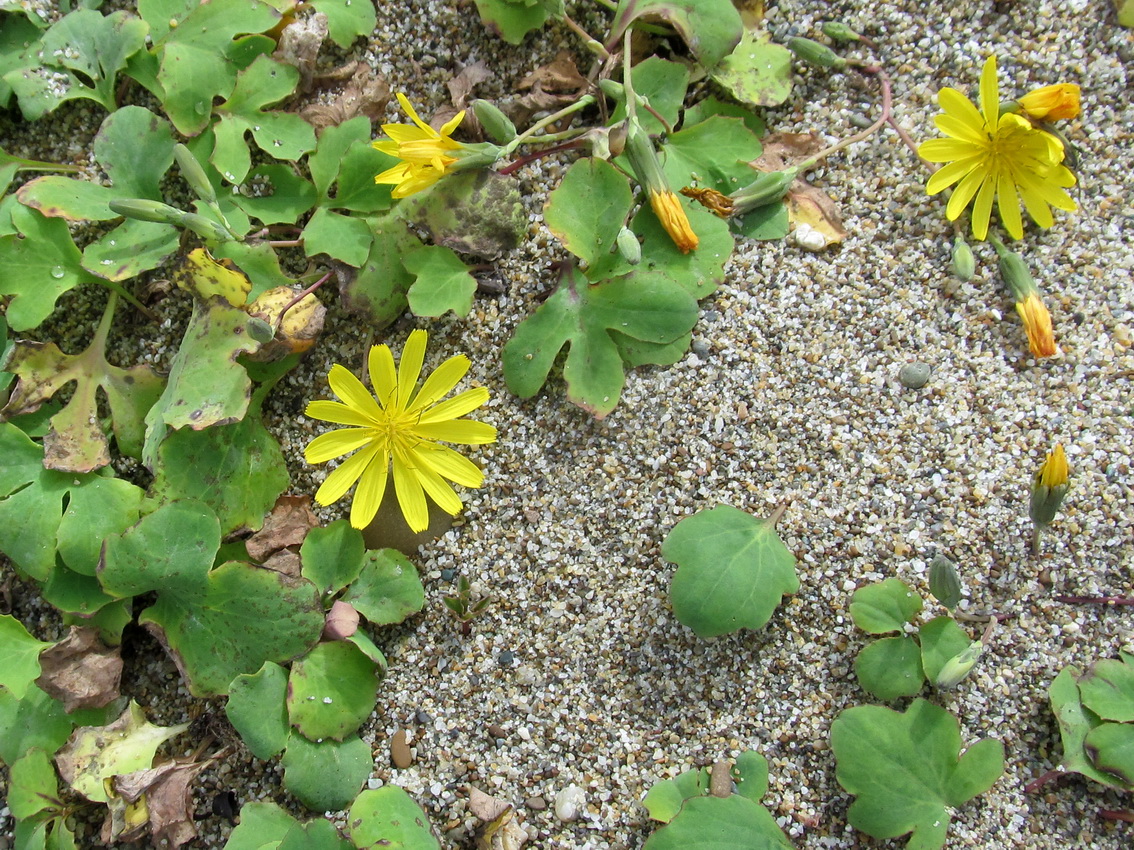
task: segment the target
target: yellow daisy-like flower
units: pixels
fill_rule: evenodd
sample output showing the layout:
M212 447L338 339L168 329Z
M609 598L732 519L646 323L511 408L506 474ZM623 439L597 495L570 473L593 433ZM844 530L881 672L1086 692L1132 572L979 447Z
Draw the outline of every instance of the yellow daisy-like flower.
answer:
M954 220L972 203L972 232L977 239L986 239L994 198L1003 227L1014 238L1022 238L1021 200L1030 217L1043 227L1051 226L1053 219L1050 207L1071 211L1076 209L1075 203L1063 189L1075 184L1075 175L1061 163L1064 157L1063 145L1055 136L1033 127L1027 119L1014 113L1000 113L995 57L990 57L984 66L980 86L980 110L958 90L947 87L938 92L938 102L944 113L935 117L935 126L949 138L929 140L919 147L918 153L929 162L949 163L937 171L927 183L927 192L932 195L956 184L946 210L947 219Z
M376 399L356 376L339 363L332 366L328 378L331 389L341 402L319 400L311 402L305 411L308 416L348 427L318 436L304 449L307 463L321 463L358 450L328 475L314 497L320 505L333 504L358 482L350 512L351 526L363 529L375 518L385 492L391 460L396 496L408 526L416 533L429 527L426 495L452 516L464 506L446 479L465 487L480 487L484 472L462 455L436 441L468 445L489 444L497 439L494 425L459 418L487 402L489 395L485 387L466 390L445 401L441 401L467 373L471 361L464 355L455 355L444 362L417 388L428 335L424 330L414 330L407 339L397 371L388 345L371 346L368 359L370 376Z
M1017 103L1031 118L1049 121L1076 118L1080 112L1080 87L1074 84L1062 83L1039 88L1017 99Z
M439 132L422 121L403 93L398 93L397 98L404 111L413 121L413 125L397 124L383 124L382 129L389 139L372 142L372 146L382 152L399 158L402 162L376 176L375 183L396 185L391 194L393 198L403 198L425 189L444 176L450 166L460 158L451 154L465 146L449 137L464 119L465 111L461 112L444 125Z

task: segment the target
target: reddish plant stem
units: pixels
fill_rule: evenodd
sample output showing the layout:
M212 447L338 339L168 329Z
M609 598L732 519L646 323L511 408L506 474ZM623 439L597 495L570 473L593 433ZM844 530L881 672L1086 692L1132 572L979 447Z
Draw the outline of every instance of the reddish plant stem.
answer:
M1053 598L1057 601L1069 604L1097 604L1113 606L1129 606L1134 605L1134 598L1126 597L1097 597L1056 595Z
M303 238L292 240L269 240L267 244L273 248L292 247L303 246Z
M505 176L510 175L523 166L549 155L564 151L576 149L582 146L582 140L574 140L518 157L510 163L499 170L498 173Z
M1044 773L1024 786L1024 792L1029 794L1034 793L1041 787L1049 782L1055 780L1066 773L1060 768L1055 768Z
M287 303L281 311L276 321L274 331L278 332L282 324L283 319L286 313L294 306L317 290L329 280L334 272L328 272L313 284L294 296L292 300Z

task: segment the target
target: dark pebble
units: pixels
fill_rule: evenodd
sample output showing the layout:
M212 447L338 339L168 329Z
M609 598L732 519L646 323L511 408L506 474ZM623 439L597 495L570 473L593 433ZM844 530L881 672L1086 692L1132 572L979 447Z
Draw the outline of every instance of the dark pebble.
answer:
M709 344L705 341L701 339L697 339L692 342L691 348L693 352L699 356L703 356L708 355L711 349Z
M525 805L530 809L537 811L544 811L547 807L547 803L542 797L536 796L528 798L525 802Z
M417 723L421 725L427 725L433 721L433 717L423 710L416 710L415 716Z
M499 654L497 660L499 665L504 666L513 664L515 660L515 656L513 652L509 650L505 650Z
M455 569L443 569L441 572L441 576L442 580L446 581L450 581L454 578L455 574Z
M507 731L499 725L494 724L488 726L486 731L494 738L501 739L507 737Z
M903 387L910 389L918 389L924 386L928 382L931 372L931 368L928 364L919 362L905 364L899 371L899 380Z

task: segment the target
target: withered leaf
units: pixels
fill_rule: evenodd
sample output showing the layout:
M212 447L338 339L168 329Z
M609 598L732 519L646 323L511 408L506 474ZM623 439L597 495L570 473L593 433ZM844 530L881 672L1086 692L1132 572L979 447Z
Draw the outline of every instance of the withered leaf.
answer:
M390 89L384 78L380 76L371 78L371 68L366 63L360 61L343 66L325 75L315 76L314 87L326 89L337 86L341 87L339 94L328 102L308 104L300 112L301 117L314 126L317 132L329 126L336 126L360 114L367 116L372 122L380 119L390 98Z
M447 83L453 107L458 111L465 108L469 97L476 85L493 78L493 72L480 60L464 67L460 72Z
M520 827L515 809L511 804L482 792L474 786L469 786L469 810L482 822L475 831L476 846L478 850L518 850L529 840L526 831Z
M794 224L797 243L810 250L818 250L843 241L847 235L836 203L822 190L798 177L790 187L786 199L790 221ZM779 171L806 160L823 150L825 144L817 134L773 133L762 139L763 153L752 165L763 171Z
M760 170L769 172L782 170L808 158L821 151L825 147L822 139L816 134L802 134L781 132L768 134L761 139L762 155L751 164Z
M67 712L88 708L101 708L117 698L123 665L118 647L109 648L100 641L98 628L72 626L67 637L41 653L39 659L42 672L36 683L47 694L62 701Z
M295 552L288 549L283 549L274 553L265 560L262 565L265 568L289 577L297 579L301 576L302 563L299 555Z
M588 81L579 71L570 53L564 50L558 53L551 63L539 67L522 79L517 85L518 90L538 88L544 91L560 93L567 92L575 92L588 85Z
M260 530L249 537L245 543L250 557L254 560L262 563L271 554L286 547L301 545L308 531L320 523L311 506L311 497L307 495L292 496L284 495L279 497Z
M300 74L299 91L303 93L311 92L313 86L318 53L329 32L327 16L320 11L313 14L293 18L282 30L279 36L277 48L272 55L276 60L295 66Z
M152 768L116 777L113 781L115 791L128 804L135 804L144 796L154 845L177 848L196 837L194 824L191 785L200 772L215 762L215 758L199 762L183 759L175 759Z

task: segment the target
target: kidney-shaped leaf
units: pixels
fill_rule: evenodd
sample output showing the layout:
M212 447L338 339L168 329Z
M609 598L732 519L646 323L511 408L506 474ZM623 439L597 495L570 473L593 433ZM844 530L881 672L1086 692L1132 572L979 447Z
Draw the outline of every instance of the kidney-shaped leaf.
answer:
M1078 679L1078 685L1083 705L1103 719L1121 722L1134 721L1134 664L1128 664L1118 659L1102 659L1092 664L1085 674Z
M892 578L876 584L865 586L855 591L850 606L851 617L859 628L871 634L881 634L903 630L905 623L911 621L923 608L922 598L900 579Z
M428 850L441 847L430 830L427 817L414 800L403 790L397 786L387 785L382 788L364 791L351 806L347 820L350 837L357 848L401 847L411 850Z
M730 850L785 850L793 846L784 834L769 811L763 806L744 796L733 795L728 797L701 796L687 800L679 813L670 823L656 831L644 844L643 850L685 850L696 847Z
M679 566L671 584L670 596L677 619L702 637L712 637L746 628L757 629L767 623L782 597L796 592L800 585L795 569L795 558L779 539L772 524L732 507L722 505L684 519L674 527L663 544L662 555Z
M843 711L832 725L831 737L837 763L836 778L845 790L858 797L847 812L850 824L876 838L891 838L912 832L907 848L929 850L943 846L952 810L989 789L1004 771L1003 746L996 739L984 739L969 747L962 757L959 723L947 710L918 698L904 714L881 706L856 706Z
M367 550L360 573L341 598L352 605L374 625L389 625L401 622L411 615L420 611L424 604L424 592L417 569L407 557L395 549Z
M345 641L334 641L320 644L293 665L289 679L287 704L290 721L303 735L314 741L330 738L341 741L364 722L374 707L378 683L375 663L353 644Z

